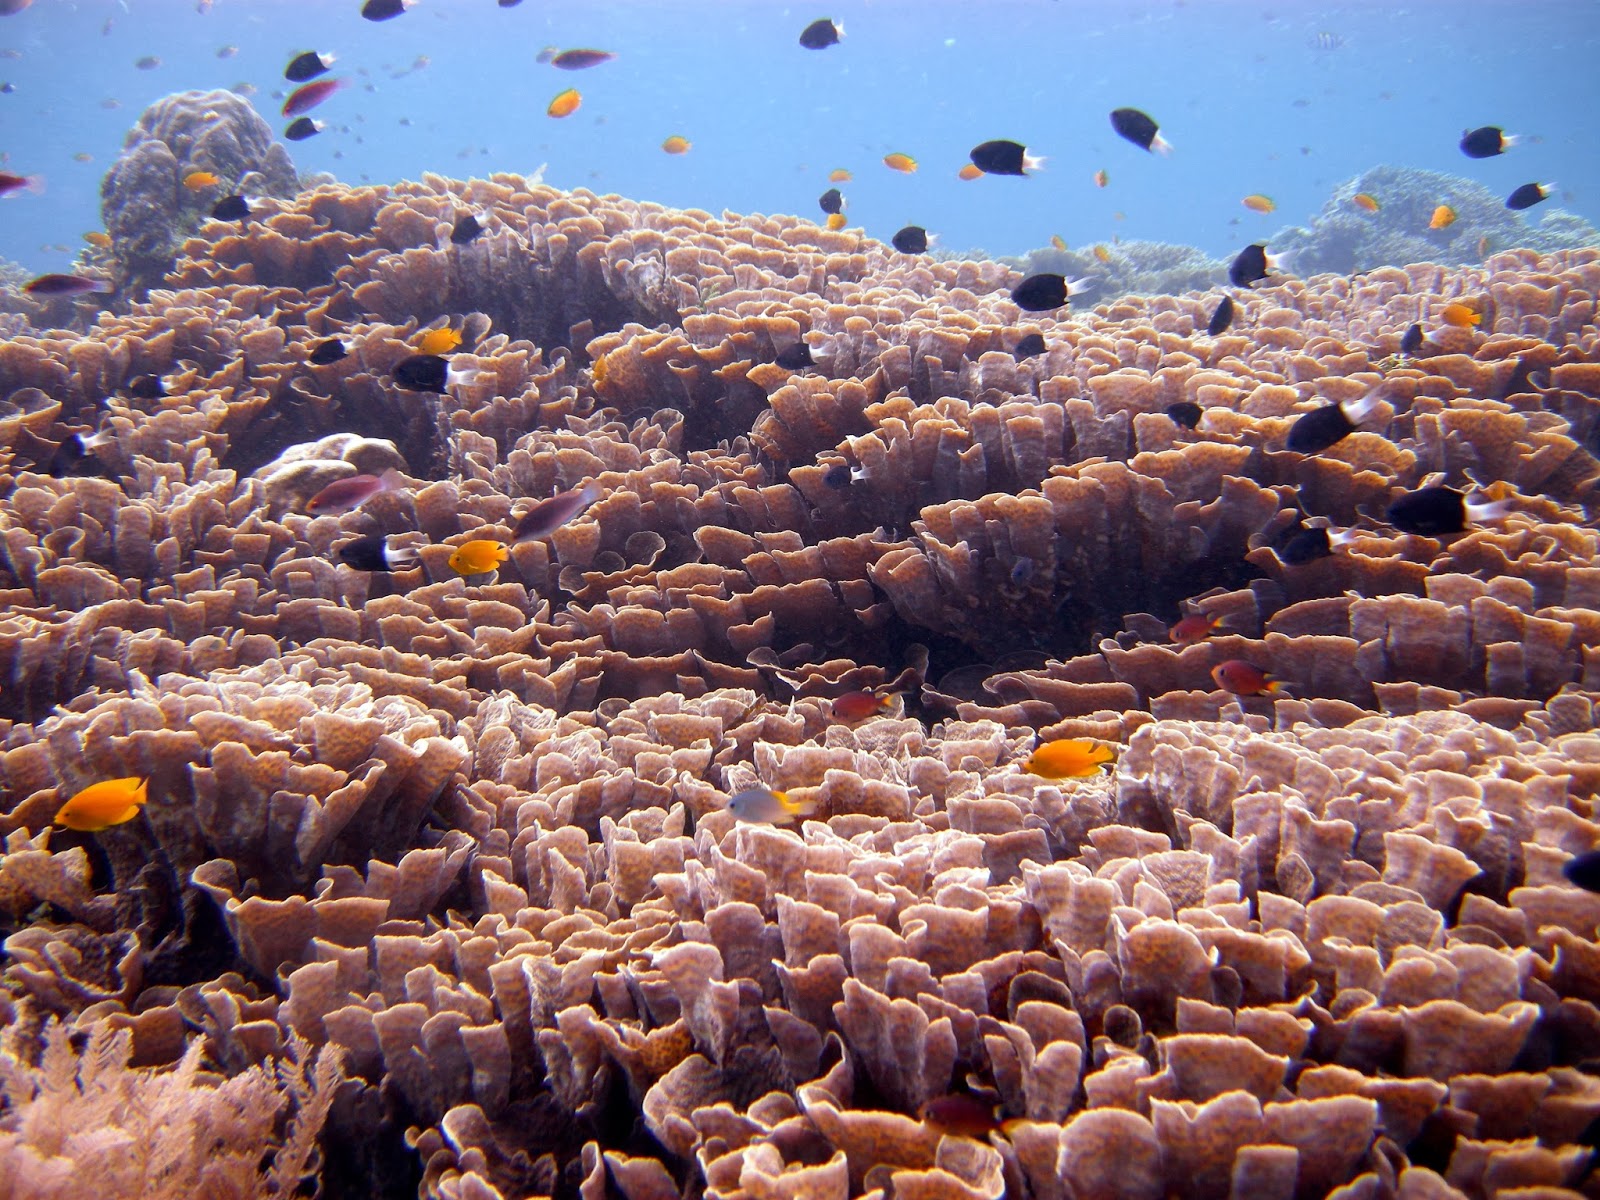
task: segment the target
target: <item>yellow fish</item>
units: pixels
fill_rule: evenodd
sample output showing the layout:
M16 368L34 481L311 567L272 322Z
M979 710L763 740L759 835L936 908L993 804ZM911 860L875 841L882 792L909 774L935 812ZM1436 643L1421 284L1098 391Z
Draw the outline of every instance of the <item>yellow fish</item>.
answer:
M564 91L555 96L547 109L547 115L553 118L564 118L577 111L581 104L582 98L580 93L577 89L573 88Z
M460 575L469 576L493 572L506 560L508 553L506 545L499 541L479 539L466 542L455 549L447 561L449 566Z
M692 142L680 135L671 135L662 142L662 150L668 154L679 155L686 153L692 146Z
M1381 206L1378 200L1369 193L1357 193L1352 199L1353 203L1364 211L1371 213L1379 212Z
M1272 199L1262 194L1252 194L1244 197L1241 202L1244 206L1252 211L1265 214L1273 212L1276 206Z
M730 799L726 809L738 819L745 822L790 825L796 817L811 815L817 811L813 801L797 801L790 799L786 792L770 790L764 787L757 787L740 792Z
M958 178L964 181L972 181L982 176L985 173L975 165L969 163L961 168L957 174Z
M894 152L884 156L883 163L892 170L903 173L913 173L917 170L918 164L916 159L904 153Z
M847 169L839 168L831 171L828 177L829 182L835 183L842 182L846 182L852 180L852 173Z
M419 353L426 355L442 355L452 352L460 346L462 339L461 332L448 326L444 326L424 331L414 340Z
M847 223L847 219L843 213L833 213L827 216L826 227L832 231L838 231L844 229Z
M1457 219L1457 213L1455 209L1448 205L1441 204L1434 210L1429 223L1429 229L1434 230L1442 229L1454 223Z
M1053 235L1050 240L1052 247L1059 251L1066 251L1068 246L1064 239L1059 235Z
M1442 320L1448 325L1464 328L1472 328L1481 324L1481 314L1467 304L1453 303L1444 307L1441 316Z
M1097 260L1105 264L1109 264L1112 257L1110 250L1103 244L1098 244L1093 247L1093 253Z
M1083 778L1092 776L1114 760L1114 752L1110 747L1086 738L1052 740L1038 747L1023 765L1023 771L1049 779Z
M185 176L182 182L184 187L192 191L200 191L217 185L220 181L217 175L208 171L201 170L191 172Z
M148 778L124 777L101 781L78 792L59 809L54 818L55 823L71 829L86 832L98 832L133 819L147 802Z
M89 231L84 234L84 240L93 247L100 249L109 249L112 244L112 240L108 234L102 231Z

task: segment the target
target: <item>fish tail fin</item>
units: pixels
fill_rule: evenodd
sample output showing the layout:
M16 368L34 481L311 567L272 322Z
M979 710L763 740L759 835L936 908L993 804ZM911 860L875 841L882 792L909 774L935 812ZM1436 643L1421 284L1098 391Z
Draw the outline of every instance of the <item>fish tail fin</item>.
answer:
M446 384L451 385L469 386L474 382L481 372L478 368L467 368L451 365L447 370Z
M1035 171L1043 169L1047 161L1046 156L1035 156L1024 154L1022 168L1024 172L1031 171Z
M391 571L407 571L416 567L419 562L419 550L414 547L408 547L398 548L386 545L385 552L385 557Z
M1095 286L1094 278L1089 277L1069 278L1064 282L1068 297L1082 294Z
M405 478L396 468L391 467L383 471L378 477L384 491L400 491L405 489L407 485Z
M1152 141L1150 147L1151 150L1164 156L1170 156L1174 146L1157 132Z
M22 190L31 195L39 196L45 194L46 188L46 181L43 175L26 176L26 182Z
M996 1131L1009 1140L1014 1137L1017 1131L1022 1129L1031 1124L1027 1118L1017 1117L1001 1120Z
M842 39L845 35L845 28L843 22L836 22L834 25L835 31L838 37Z
M1274 696L1291 697L1293 694L1289 686L1283 680L1273 677L1269 677L1267 682L1262 689L1262 693Z
M817 813L817 803L813 800L799 800L791 799L787 792L774 790L772 794L779 802L786 813L796 816L808 816Z

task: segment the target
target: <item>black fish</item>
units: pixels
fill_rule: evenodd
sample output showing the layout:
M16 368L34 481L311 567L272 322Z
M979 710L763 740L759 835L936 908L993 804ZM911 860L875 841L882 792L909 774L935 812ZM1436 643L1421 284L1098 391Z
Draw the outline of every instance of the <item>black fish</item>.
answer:
M302 116L294 121L285 129L284 136L286 140L298 142L319 134L326 124L306 116Z
M401 360L394 368L393 375L396 385L405 390L432 393L443 393L449 380L447 359L439 355L415 354Z
M1175 403L1167 407L1164 411L1167 416L1180 426L1190 429L1196 429L1204 414L1204 410L1196 403L1186 401Z
M1528 183L1517 188L1505 202L1506 208L1514 210L1525 210L1549 198L1551 191L1545 186L1538 183Z
M837 490L846 488L851 483L851 471L847 464L837 464L827 470L823 477L824 484L830 488Z
M456 220L449 239L453 244L460 245L469 243L475 239L485 230L475 214L469 213Z
M843 33L843 26L835 24L830 18L821 18L811 23L804 29L799 38L800 45L806 48L816 50L823 49L838 43Z
M1516 142L1514 137L1505 137L1502 127L1486 126L1464 132L1460 142L1460 148L1464 154L1471 158L1482 159L1499 155Z
M1562 868L1563 875L1571 882L1583 889L1593 892L1600 892L1600 849L1578 855L1566 862Z
M801 341L779 352L774 359L775 364L787 370L798 371L815 365L810 348L805 342Z
M898 251L908 254L924 254L928 247L928 236L924 228L912 225L908 225L897 232L891 239L891 245Z
M518 6L521 2L521 0L498 0L498 6L504 8L509 8Z
M1070 279L1058 274L1044 273L1027 277L1011 294L1011 300L1026 312L1039 312L1057 309L1067 304L1070 296L1086 290L1083 281Z
M151 400L163 398L168 395L161 377L155 374L141 374L130 379L125 386L128 394L136 399Z
M307 361L313 365L328 365L340 361L348 355L349 351L345 343L337 338L331 338L317 344L308 356Z
M248 200L244 196L235 194L226 197L215 205L210 214L213 219L222 221L245 220L252 214Z
M1420 323L1413 323L1406 331L1400 342L1399 349L1401 354L1408 356L1415 356L1422 348L1425 340L1423 328Z
M1219 303L1208 321L1207 334L1213 337L1217 336L1228 329L1234 318L1235 307L1231 298L1225 295Z
M1146 150L1166 154L1170 152L1171 146L1160 136L1158 124L1143 111L1132 108L1120 108L1112 111L1110 118L1113 129L1118 135Z
M357 570L372 572L387 572L408 570L416 564L418 557L417 551L413 549L396 549L389 546L387 538L374 533L344 544L337 549L338 558L345 564Z
M832 215L840 213L843 208L843 197L838 188L831 188L820 196L818 202L821 209L825 214Z
M1245 247L1235 258L1229 267L1229 279L1234 286L1248 288L1255 282L1266 279L1269 275L1270 267L1264 244L1257 243Z
M1468 507L1463 493L1443 486L1432 486L1404 494L1390 505L1386 514L1388 522L1403 533L1432 537L1463 532L1467 528Z
M1030 357L1045 353L1047 346L1042 334L1036 332L1023 336L1017 343L1012 352L1015 359L1019 362Z
M980 144L971 150L969 156L973 164L986 174L1020 176L1043 165L1044 159L1027 156L1024 145L1008 140L991 140Z
M383 21L399 16L414 4L417 0L366 0L361 10L362 17L371 21Z
M317 52L308 51L295 56L284 70L284 79L295 82L305 82L327 72L335 60L335 56L331 53L324 55Z
M1331 556L1333 552L1330 536L1326 527L1306 527L1299 530L1276 554L1284 564L1294 566L1305 565L1318 559Z

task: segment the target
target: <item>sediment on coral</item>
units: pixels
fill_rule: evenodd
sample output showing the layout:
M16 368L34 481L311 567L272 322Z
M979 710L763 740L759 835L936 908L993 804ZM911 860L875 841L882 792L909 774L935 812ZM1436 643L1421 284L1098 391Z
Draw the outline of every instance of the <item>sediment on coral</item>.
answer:
M461 182L433 177L391 187L318 186L240 227L199 226L161 289L84 332L38 331L0 345L0 775L1 1016L21 1035L117 1036L134 1072L198 1063L233 1082L331 1051L347 1075L327 1116L324 1177L352 1193L498 1197L944 1193L969 1197L1487 1195L1577 1182L1600 1097L1585 1069L1600 1054L1599 899L1566 883L1561 865L1600 845L1596 492L1598 250L1502 251L1476 267L1417 265L1259 285L1222 336L1203 333L1216 294L1129 296L1055 315L1019 313L1003 264L924 260L790 217L716 217L501 177ZM1394 498L1432 482L1489 489L1509 510L1438 538L1397 532L1382 519ZM552 536L515 543L494 575L461 576L449 559L468 540L506 541L533 503L593 480L601 497ZM148 776L151 799L139 819L92 834L45 827L78 787ZM1052 782L1020 769L1039 740L1090 736L1118 747L1114 774ZM1316 457L1286 449L1299 414L1378 391L1363 427ZM394 369L443 321L463 334L442 394L398 389ZM1005 1130L974 1141L921 1116L954 1091L991 1103ZM788 828L736 821L727 798L764 785L811 812ZM391 485L348 513L306 511L327 483L394 471ZM339 550L371 534L419 556L405 573L355 571ZM1232 658L1272 670L1286 694L1236 697L1211 672ZM1327 557L1286 563L1285 543L1317 517L1348 533ZM1212 637L1173 645L1166 627L1187 611L1219 618ZM484 212L488 232L461 247L445 236L461 211ZM831 702L865 688L885 711L851 722ZM1440 327L1436 310L1457 300L1479 308L1477 330ZM1398 354L1413 321L1434 331L1422 354ZM104 434L69 470L62 451L82 432ZM158 373L167 395L143 400L125 384ZM350 353L323 366L308 355L329 337ZM1042 333L1046 352L1017 361L1022 333ZM803 343L815 366L777 366Z

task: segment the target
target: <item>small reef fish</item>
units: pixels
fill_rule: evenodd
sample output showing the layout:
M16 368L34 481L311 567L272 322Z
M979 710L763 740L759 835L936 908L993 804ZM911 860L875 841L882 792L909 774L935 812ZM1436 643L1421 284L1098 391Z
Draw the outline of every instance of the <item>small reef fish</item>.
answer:
M883 161L886 167L897 172L908 174L913 173L917 170L918 166L917 160L911 156L903 153L895 152L884 156Z
M819 50L838 44L845 32L843 25L828 18L820 18L807 25L799 36L799 44L806 49Z
M855 690L833 698L830 702L830 713L836 719L853 723L888 712L893 708L894 698L893 694L881 695L865 690Z
M239 46L231 44L227 44L218 48L216 52L216 57L223 60L230 59L236 56L239 52Z
M963 166L957 173L958 180L967 181L971 181L982 177L985 173L982 169L972 162Z
M86 232L83 236L85 242L94 248L104 250L110 248L113 244L110 235L102 231L96 230Z
M333 364L347 357L349 353L348 347L341 339L331 338L318 343L312 350L306 359L310 364L320 366Z
M1460 328L1474 328L1481 324L1482 316L1477 310L1468 305L1460 303L1453 303L1445 306L1441 313L1441 320L1446 324Z
M418 335L414 343L421 355L443 355L454 351L460 346L462 339L461 332L447 325L423 331Z
M1242 205L1253 212L1267 214L1275 211L1276 206L1274 201L1269 197L1263 194L1251 194L1244 197L1241 201Z
M777 353L774 360L775 365L791 371L799 371L814 366L815 362L808 344L801 341Z
M332 482L316 493L307 503L306 512L310 516L342 515L360 507L381 493L402 490L405 485L404 478L392 467L380 475L360 474Z
M1475 129L1464 131L1460 143L1460 149L1466 156L1476 159L1483 159L1497 156L1518 143L1521 139L1515 135L1506 135L1501 127L1493 126L1483 126Z
M944 1135L969 1138L979 1141L986 1141L989 1135L995 1133L1007 1133L1021 1123L1018 1119L1003 1120L997 1115L996 1106L966 1093L952 1093L928 1101L921 1106L917 1115L923 1123Z
M826 486L835 490L841 490L848 487L852 481L852 472L849 466L841 463L830 467L823 476L823 481Z
M1019 362L1031 357L1045 353L1047 346L1046 342L1042 334L1035 332L1023 336L1012 349L1014 359Z
M513 530L512 542L519 543L547 538L560 528L575 519L601 496L602 490L598 481L591 481L582 487L558 493L533 505L518 521Z
M0 171L0 197L8 197L18 195L25 191L34 194L42 194L45 179L41 176L23 176Z
M818 202L820 208L825 214L833 215L842 213L845 203L842 193L836 188L830 188L819 197Z
M148 778L124 777L101 781L77 792L55 814L53 823L82 832L98 832L134 819L148 801Z
M508 558L508 548L503 542L486 539L474 539L456 547L447 561L452 570L465 577L493 572Z
M1458 214L1452 206L1445 204L1441 204L1435 208L1430 218L1429 225L1429 230L1437 230L1445 228L1454 223L1458 218Z
M462 245L470 243L484 232L484 226L475 213L467 213L457 219L452 228L450 236L450 242L455 245Z
M680 155L688 152L692 147L692 143L686 138L680 135L671 135L662 142L661 147L664 152L671 155Z
M78 152L72 156L74 161L84 163L88 163L93 161L93 156L87 152Z
M997 175L1024 176L1030 171L1042 168L1046 160L1042 157L1029 156L1024 146L1013 141L998 139L981 143L969 152L970 161L981 173Z
M417 0L366 0L360 12L363 18L373 22L388 20L399 16L415 4Z
M909 254L921 254L927 251L929 244L929 236L923 227L908 225L895 233L891 239L891 245L899 252Z
M1402 336L1399 345L1399 350L1402 355L1409 357L1417 355L1424 345L1426 340L1423 328L1420 323L1412 323Z
M1103 168L1096 171L1093 177L1093 181L1098 188L1105 188L1109 182L1109 173Z
M292 58L284 70L284 78L289 81L299 83L307 82L329 71L336 60L336 55L330 52L324 53L306 51Z
M1235 307L1231 297L1224 295L1209 318L1206 330L1208 336L1215 337L1226 331L1232 323L1235 313Z
M1380 212L1381 205L1375 197L1368 193L1357 193L1352 198L1352 203L1361 210L1370 213Z
M590 68L612 60L616 57L615 53L594 49L580 48L562 51L554 55L548 60L550 65L563 70L578 70Z
M296 119L287 126L284 132L285 139L290 141L297 142L305 140L321 132L327 126L324 122L305 116Z
M1504 203L1506 208L1519 211L1527 209L1549 198L1554 192L1555 184L1542 184L1534 182L1522 185L1513 191Z
M786 792L757 787L739 792L730 799L725 808L739 820L750 823L785 825L792 824L797 817L812 815L817 811L814 800L797 801L790 799Z
M215 186L220 182L220 178L214 173L206 170L196 170L185 175L182 181L183 186L190 191L201 191Z
M1385 515L1390 525L1404 533L1428 537L1439 537L1465 532L1470 522L1496 519L1510 511L1510 502L1505 500L1477 503L1470 503L1462 492L1439 484L1405 493L1389 505Z
M1158 125L1149 115L1135 108L1118 108L1110 114L1111 125L1119 136L1146 150L1166 155L1171 154L1172 146L1160 135Z
M1336 548L1353 540L1355 535L1349 531L1332 529L1326 519L1318 517L1310 520L1276 552L1280 561L1289 566L1303 566L1319 559L1331 556Z
M1229 266L1229 282L1236 287L1250 288L1255 283L1266 279L1281 263L1277 256L1267 255L1264 243L1254 243L1242 249Z
M417 549L392 547L383 535L371 534L343 544L337 548L336 552L340 561L354 569L369 572L395 572L412 570L417 564L419 557Z
M1283 691L1282 684L1277 678L1244 660L1232 659L1223 662L1214 667L1211 674L1217 686L1233 694L1242 696L1275 695Z
M847 182L853 178L852 173L847 169L839 168L829 172L828 181L832 183Z
M249 199L242 195L235 194L227 197L217 203L210 212L212 219L223 221L244 220L250 216L252 211Z
M1381 392L1377 389L1360 398L1322 405L1298 417L1289 429L1285 447L1292 452L1308 455L1316 454L1335 445L1353 432L1361 422L1367 418L1380 402Z
M69 274L47 273L36 277L25 284L22 290L28 294L38 296L75 296L93 293L108 293L114 290L114 285L108 280Z
M547 116L554 118L564 118L577 111L582 102L581 93L575 88L570 88L561 92L554 97L547 108Z
M825 222L825 226L828 230L836 232L845 228L847 224L847 219L842 212L828 215Z
M1032 312L1050 311L1066 305L1070 297L1088 290L1090 283L1082 279L1071 279L1059 274L1043 273L1027 277L1011 294L1012 302L1025 311Z
M1165 415L1182 427L1190 429L1195 429L1204 415L1204 410L1197 403L1186 401L1181 401L1168 406L1164 411Z
M131 377L125 386L125 390L130 397L145 400L153 400L166 398L168 394L164 381L158 374L145 373Z
M281 115L285 117L295 117L319 105L346 84L343 78L317 79L302 85L290 94L282 106Z
M146 55L136 60L134 64L136 69L149 71L160 68L163 64L161 59L157 56L153 55Z
M1579 887L1592 892L1600 892L1600 850L1591 850L1568 860L1562 867L1562 873L1568 880Z
M1059 235L1051 235L1050 243L1053 248L1059 251L1064 252L1068 250L1068 246L1064 238Z
M1213 615L1192 614L1182 618L1168 629L1169 639L1173 644L1188 645L1204 640L1221 626L1222 622L1221 618Z
M1103 264L1109 264L1112 259L1112 254L1108 246L1101 244L1097 244L1092 248L1092 252L1095 258Z
M1050 741L1036 748L1022 766L1023 771L1043 778L1056 780L1092 777L1114 762L1115 753L1111 747L1087 738L1070 738Z
M463 370L451 367L447 360L439 355L427 354L416 354L401 360L395 367L392 374L397 386L404 390L431 393L443 393L450 384L470 382L478 373L474 370Z

